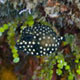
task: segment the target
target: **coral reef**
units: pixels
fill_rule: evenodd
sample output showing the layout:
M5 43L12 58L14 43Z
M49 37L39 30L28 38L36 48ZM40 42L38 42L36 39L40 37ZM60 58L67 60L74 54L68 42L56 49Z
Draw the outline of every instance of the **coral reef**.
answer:
M10 80L8 79L15 80L79 80L80 78L80 1L78 0L0 0L0 80ZM46 50L49 49L51 50ZM52 45L53 43L53 47ZM32 49L31 47L32 45ZM46 47L47 45L47 49Z

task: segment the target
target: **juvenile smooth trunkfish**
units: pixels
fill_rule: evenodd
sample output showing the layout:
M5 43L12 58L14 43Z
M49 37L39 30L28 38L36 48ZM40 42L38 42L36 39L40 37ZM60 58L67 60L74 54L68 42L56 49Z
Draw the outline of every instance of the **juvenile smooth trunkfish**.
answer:
M51 27L37 23L38 24L34 24L33 27L29 27L29 26L25 28L22 30L22 34L19 42L17 42L16 46L18 50L20 50L27 54L34 55L38 55L43 56L44 55L48 55L56 51L57 51L58 47L59 47L61 42L63 38L63 37L58 36L60 37L58 37Z

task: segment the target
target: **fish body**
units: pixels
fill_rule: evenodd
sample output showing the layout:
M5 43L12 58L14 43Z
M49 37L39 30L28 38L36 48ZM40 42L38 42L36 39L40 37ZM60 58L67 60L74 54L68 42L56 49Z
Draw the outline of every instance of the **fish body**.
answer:
M18 50L20 50L27 54L34 55L38 55L43 56L44 55L48 55L58 50L58 46L59 47L62 40L62 37L58 37L51 27L37 23L38 24L34 24L33 27L29 27L29 26L23 29L21 37L19 42L17 42L16 46Z

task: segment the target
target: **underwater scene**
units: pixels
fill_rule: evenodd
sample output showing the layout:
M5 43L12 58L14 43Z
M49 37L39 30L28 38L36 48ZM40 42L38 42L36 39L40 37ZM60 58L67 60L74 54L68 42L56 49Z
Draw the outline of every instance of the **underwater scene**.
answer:
M80 80L80 0L0 0L0 80Z

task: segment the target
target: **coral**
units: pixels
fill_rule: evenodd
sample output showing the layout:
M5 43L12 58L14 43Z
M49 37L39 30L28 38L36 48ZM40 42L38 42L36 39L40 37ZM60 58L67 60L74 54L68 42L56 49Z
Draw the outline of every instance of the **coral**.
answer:
M80 1L78 0L16 0L0 0L0 66L4 64L11 66L10 65L10 64L14 65L14 72L10 69L5 66L7 68L0 68L0 79L3 80L7 80L8 78L12 80L17 80L15 73L18 72L18 75L20 79L25 78L22 80L74 80L79 79L80 75L80 24ZM34 55L36 55L37 53L38 56L32 56L31 53L33 54L34 51ZM60 40L63 38L61 36L65 37L62 39L64 40ZM25 55L29 53L31 55ZM50 54L46 56L45 55L45 54ZM47 52L48 49L52 49L48 51ZM52 45L53 43L53 47Z

